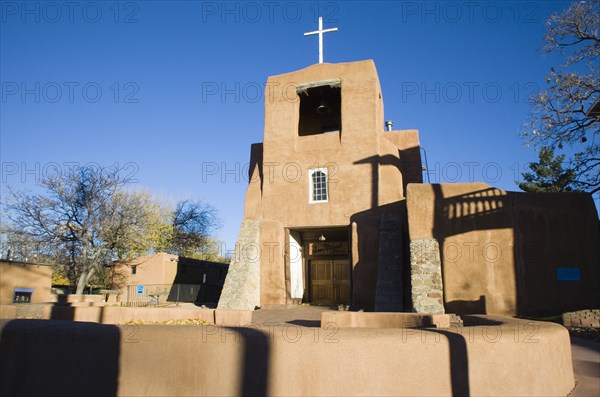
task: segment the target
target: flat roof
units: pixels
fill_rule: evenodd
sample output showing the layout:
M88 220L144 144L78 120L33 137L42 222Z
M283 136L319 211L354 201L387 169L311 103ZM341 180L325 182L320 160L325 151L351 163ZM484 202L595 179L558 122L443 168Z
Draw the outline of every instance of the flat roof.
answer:
M19 265L23 265L42 266L46 266L50 267L55 265L53 265L44 263L31 262L27 261L21 261L5 259L0 259L0 262L11 264Z

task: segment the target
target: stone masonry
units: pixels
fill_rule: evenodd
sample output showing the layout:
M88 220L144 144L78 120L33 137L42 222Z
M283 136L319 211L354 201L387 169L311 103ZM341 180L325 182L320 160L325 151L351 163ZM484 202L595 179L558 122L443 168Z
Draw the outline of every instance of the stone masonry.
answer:
M596 309L597 310L585 310L573 312L567 312L562 315L562 322L564 326L585 327L591 327L600 328L600 310Z
M420 313L431 313L433 314L444 313L441 263L439 245L436 239L410 240L411 283L413 311Z
M231 262L218 305L218 309L247 310L253 310L260 305L260 255L255 255L255 250L260 250L259 239L259 230L260 222L255 220L244 220L241 226L237 241L235 252Z

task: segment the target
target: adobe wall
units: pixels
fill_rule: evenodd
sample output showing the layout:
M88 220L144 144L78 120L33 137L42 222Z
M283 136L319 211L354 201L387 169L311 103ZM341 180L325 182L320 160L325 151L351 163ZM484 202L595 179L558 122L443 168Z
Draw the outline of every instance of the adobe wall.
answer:
M207 326L118 326L52 321L18 320L5 323L1 337L0 392L4 395L154 395L177 396L248 395L378 395L411 396L417 395L566 396L574 385L569 337L566 329L556 324L495 320L502 325L477 325L456 329L441 330L433 329L305 328L290 324L268 327L255 324L250 328ZM31 382L31 374L36 374L36 382ZM57 366L56 357L62 358ZM89 370L92 361L95 369Z
M228 265L218 262L214 262L184 257L178 257L177 266L177 271L173 281L173 285L166 300L170 302L192 302L198 305L203 304L212 305L218 302L228 270Z
M559 312L600 306L600 293L597 288L600 283L600 249L597 213L590 195L577 193L539 194L506 192L481 183L465 184L409 185L407 197L411 253L413 300L418 311L427 311L428 299L443 299L443 309L452 313L525 314ZM558 268L578 268L580 273L580 281L558 280Z
M447 314L430 314L398 312L363 312L341 311L326 311L321 314L321 327L326 328L331 327L332 323L335 327L346 328L350 327L355 328L419 328L423 327L450 328L451 316Z
M177 256L165 253L160 253L152 255L144 256L123 260L119 262L115 262L112 268L112 289L120 291L122 297L126 297L127 289L127 285L152 284L172 284L175 278L177 271ZM131 274L131 267L136 265L136 274Z
M51 296L51 287L52 269L50 266L8 261L0 261L0 304L11 304L15 288L21 288L34 289L32 296L32 303L36 303L47 302Z
M514 193L515 238L518 281L517 290L519 312L527 313L539 311L546 312L565 312L583 309L600 308L600 270L600 231L597 212L590 194L578 193L552 194L536 194ZM558 268L580 269L580 281L559 280L557 273Z
M260 248L260 305L275 304L286 304L288 296L286 289L286 270L284 265L285 261L286 243L285 230L280 222L273 220L261 221L260 230L260 239L261 243Z
M0 305L0 319L13 319L17 318L16 311L16 306L14 305Z
M352 274L352 310L366 310L371 311L375 308L379 254L380 234L381 217L379 211L366 211L352 216L351 252Z
M60 320L82 322L90 322L104 324L114 324L123 323L140 320L148 322L161 322L171 320L177 320L194 319L201 320L211 323L215 322L214 309L175 307L125 307L103 306L93 306L89 303L75 303L68 305L41 305L31 308L29 313L37 319L51 320ZM17 318L17 309L15 305L0 305L0 318L5 319L13 319Z
M246 191L244 205L244 219L251 220L256 220L261 218L262 214L262 201L261 197L262 193L263 175L263 171L262 167L263 163L263 144L261 143L251 145L248 175L249 184Z
M377 206L377 182L381 135L383 128L383 104L379 82L373 60L339 64L317 64L295 72L268 78L269 95L265 96L265 121L263 151L262 218L277 220L288 227L348 225L352 214ZM300 100L295 90L298 84L337 78L341 79L342 112L342 132L303 136L298 134ZM329 167L329 202L309 204L309 180L308 169Z
M397 180L386 177L384 171L399 173L401 186L401 197L405 197L406 188L408 183L422 183L423 179L422 164L420 148L419 134L417 130L396 130L383 132L382 148L382 152L380 160L380 175L382 182L382 188L387 189L394 188L390 185L398 184ZM387 203L387 200L383 200L381 204ZM384 155L384 148L386 151Z
M70 304L79 303L89 303L89 305L105 305L106 294L83 294L79 295L75 294L52 294L49 299L44 302L53 302L72 303Z

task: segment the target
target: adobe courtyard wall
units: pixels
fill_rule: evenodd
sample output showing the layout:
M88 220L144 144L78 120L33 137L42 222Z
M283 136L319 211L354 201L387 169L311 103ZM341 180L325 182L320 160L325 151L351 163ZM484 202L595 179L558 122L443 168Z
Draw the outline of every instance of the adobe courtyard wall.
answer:
M215 309L175 307L127 307L105 306L94 306L87 302L81 302L68 305L47 305L23 306L19 308L15 305L0 305L0 319L7 320L19 318L18 311L26 312L26 318L61 320L81 322L89 322L103 324L118 324L132 321L161 322L172 320L185 320L189 319L206 321L208 323L215 323Z
M3 324L0 345L0 392L4 395L154 395L177 396L240 395L404 395L567 396L574 384L569 338L566 329L556 324L495 318L462 329L346 328L331 326L327 328L308 328L287 324L272 326L254 324L250 327L188 326L164 326L158 325L118 326L71 322L16 320ZM501 325L481 325L490 320ZM31 374L36 374L36 382L31 382ZM88 367L93 361L94 371Z
M507 192L482 183L433 185L413 184L408 186L407 199L411 253L413 300L416 311L433 312L427 305L438 298L441 308L450 313L527 314L559 313L574 310L600 307L600 292L597 287L600 283L600 239L597 213L590 195L581 193L539 194ZM561 269L578 272L579 280L560 279Z
M106 294L79 294L81 295L73 294L52 294L47 301L43 301L48 303L55 302L68 303L73 304L84 303L88 303L88 306L95 305L105 305Z
M418 313L396 312L363 312L341 311L326 311L321 314L321 327L329 327L334 323L336 327L345 328L411 328L426 327L449 328L451 324L451 316L447 314L432 314Z

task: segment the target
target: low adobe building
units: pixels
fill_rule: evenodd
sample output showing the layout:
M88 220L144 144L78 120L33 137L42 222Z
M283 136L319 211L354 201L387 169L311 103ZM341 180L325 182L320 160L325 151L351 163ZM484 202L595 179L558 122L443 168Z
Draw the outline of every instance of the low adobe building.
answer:
M49 265L18 261L8 260L0 260L0 305L4 305L16 303L42 303L51 301L52 267Z
M409 234L410 239L412 299L413 307L422 312L445 312L461 314L551 314L600 307L600 250L597 213L591 196L585 193L535 193L509 192L480 183L435 184L409 184L407 198Z
M599 283L600 248L597 212L590 194L566 194L550 195L506 192L483 184L423 185L419 137L417 130L384 131L384 109L381 88L373 60L336 64L316 64L298 71L268 78L265 100L264 142L252 145L244 214L236 249L218 307L224 309L252 310L266 304L309 303L323 305L350 305L353 310L510 314L570 310L600 306ZM465 254L478 247L487 251L476 258ZM461 248L461 260L448 256L449 250Z
M199 304L216 304L219 299L228 268L227 264L184 257L166 253L157 253L157 254L116 261L111 264L111 289L118 293L117 301L138 304L146 304L152 301L157 302L193 302Z

